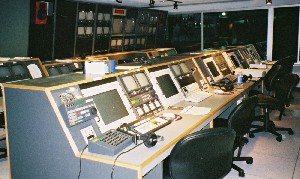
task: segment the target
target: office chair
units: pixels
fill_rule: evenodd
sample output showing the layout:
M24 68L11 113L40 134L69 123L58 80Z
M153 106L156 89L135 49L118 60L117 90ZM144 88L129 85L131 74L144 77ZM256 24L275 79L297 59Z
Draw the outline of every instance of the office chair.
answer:
M279 77L279 73L280 75L282 70L283 72L283 67L280 65L274 65L276 66L272 66L271 68L266 74L263 78L263 81L264 87L268 93L269 94L271 94L271 92L276 84L277 81L278 83ZM259 94L264 94L260 91L256 90L250 90L249 95L250 96L258 95Z
M293 69L293 66L294 64L297 60L296 56L288 56L284 58L279 60L274 64L272 65L275 66L280 65L284 68L283 69L280 73L279 76L282 77L287 74L288 74L292 73Z
M0 159L8 157L7 156L7 149L5 148L0 148ZM4 123L4 113L1 113L0 116L0 128L4 128L5 124ZM0 135L0 141L2 141L6 139L6 137L5 136L1 137Z
M259 116L262 119L264 119L264 123L263 126L254 126L257 128L253 130L252 129L250 137L254 137L254 133L261 132L266 131L264 132L269 132L277 136L276 140L280 142L282 141L282 135L277 132L278 131L287 131L289 135L293 135L293 130L290 128L284 128L276 127L273 121L271 121L269 116L270 110L271 109L276 109L280 111L280 114L279 119L281 119L285 109L286 106L287 108L290 104L290 100L291 96L293 90L299 82L299 76L295 74L289 74L285 75L285 77L279 80L277 84L274 88L275 96L266 95L260 94L258 96L258 106L263 109L263 115Z
M238 152L236 157L233 158L233 161L246 161L247 164L252 164L253 162L253 158L251 157L241 157L241 152L243 147L247 142L248 144L248 139L244 136L249 133L251 128L251 124L253 121L255 114L255 108L257 104L258 100L257 96L251 96L253 97L246 98L232 110L227 119L222 118L218 118L214 119L214 127L227 127L234 130L236 132L236 136L234 144L234 149L235 151L238 147ZM232 168L238 171L239 175L240 176L242 177L246 174L244 174L244 170L237 166L238 165L232 164Z
M186 136L176 143L170 154L169 159L164 161L164 179L170 178L175 179L189 179L193 178L197 179L218 178L222 178L230 172L232 163L233 153L233 146L235 137L235 133L233 130L226 128L210 128L195 132Z

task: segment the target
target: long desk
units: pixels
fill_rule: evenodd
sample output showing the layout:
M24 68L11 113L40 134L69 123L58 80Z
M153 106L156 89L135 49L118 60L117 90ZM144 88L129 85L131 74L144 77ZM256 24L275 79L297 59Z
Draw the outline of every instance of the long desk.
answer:
M244 83L244 89L234 90L234 93L230 95L213 95L200 103L192 103L183 101L179 101L175 106L183 107L188 106L210 107L211 111L206 115L200 116L181 114L182 119L174 122L156 132L157 135L163 136L164 140L158 142L155 146L151 148L141 145L128 152L123 154L115 161L116 156L108 156L88 152L88 150L80 151L76 151L70 135L62 123L61 116L51 94L51 90L59 89L64 83L71 85L75 83L74 81L82 80L86 82L90 82L96 79L82 75L78 76L71 75L69 78L64 77L62 82L55 81L55 78L39 79L32 81L23 81L10 84L4 84L4 90L7 133L9 160L10 169L12 178L58 178L76 178L79 174L81 164L81 178L110 178L114 161L115 163L113 178L162 178L162 162L170 153L173 147L181 138L190 133L201 129L209 125L215 117L225 113L228 108L235 105L237 101L247 93L256 83L254 82ZM180 110L174 110L166 109L160 113L169 112L179 114ZM133 144L122 151L124 152L136 146ZM214 88L209 90L213 92Z

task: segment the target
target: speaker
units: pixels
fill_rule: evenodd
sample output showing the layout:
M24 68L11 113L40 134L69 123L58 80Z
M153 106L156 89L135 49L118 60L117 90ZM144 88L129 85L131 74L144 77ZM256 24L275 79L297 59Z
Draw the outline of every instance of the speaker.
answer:
M138 135L140 136L136 135L133 137L133 141L136 145L138 140L143 140L144 145L149 148L155 146L157 142L158 136L154 133L147 133L149 134Z
M47 24L47 17L48 3L43 1L36 1L35 22L35 24Z

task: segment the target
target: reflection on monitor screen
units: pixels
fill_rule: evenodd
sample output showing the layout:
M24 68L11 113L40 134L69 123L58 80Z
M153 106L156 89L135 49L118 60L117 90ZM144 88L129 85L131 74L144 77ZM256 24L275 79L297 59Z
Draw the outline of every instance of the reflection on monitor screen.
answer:
M27 74L26 70L25 70L24 66L20 65L13 65L12 68L13 74L16 76L26 76Z
M123 27L122 23L122 19L120 18L114 18L113 22L113 26L112 29L113 27L112 33L115 34L121 34L122 32L122 27Z
M186 64L185 63L181 63L179 64L184 74L190 73L190 71Z
M86 20L86 13L84 11L80 11L82 12L79 12L78 19L81 20Z
M216 67L213 62L207 62L207 65L210 71L214 78L215 77L216 77L220 75L221 74L217 71Z
M90 11L86 13L86 20L94 20L94 15L93 11Z
M165 74L165 75L160 76L156 78L161 89L163 93L166 97L167 98L168 98L179 93L179 92L169 74Z
M0 66L0 78L11 77L12 75L9 69L9 67L5 66Z
M68 74L72 72L69 68L68 66L64 65L62 66L59 67L59 68L63 74Z
M129 114L125 106L124 105L122 100L117 90L115 89L113 90L107 91L93 96L93 99L99 113L105 125L111 124L112 123L124 117L129 115Z
M145 74L145 73L142 72L140 73L135 74L136 78L137 78L138 82L139 83L141 87L145 87L150 85L150 84Z
M180 76L182 74L180 69L178 65L176 64L174 65L171 66L171 67L173 70L176 76Z
M47 70L50 76L54 76L59 75L61 74L59 70L57 69L59 68L57 68L53 66L53 67L48 68L48 70Z
M240 67L240 64L239 64L237 59L235 55L231 55L230 58L234 64L236 68L237 67Z
M133 76L130 75L122 77L122 79L124 83L124 84L126 87L128 92L135 90L139 88L136 82L135 81Z

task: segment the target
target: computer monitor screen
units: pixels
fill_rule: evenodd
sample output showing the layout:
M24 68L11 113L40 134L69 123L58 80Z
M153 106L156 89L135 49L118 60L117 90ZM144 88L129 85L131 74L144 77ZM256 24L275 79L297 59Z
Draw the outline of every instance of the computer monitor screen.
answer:
M113 90L107 91L93 96L93 99L98 111L100 114L102 118L105 125L107 125L116 121L128 115L130 115L129 114L125 106L124 105L122 100L117 90L115 89Z
M92 35L93 33L93 27L86 27L86 35Z
M27 72L23 65L18 64L20 65L15 65L11 66L12 71L15 76L19 76L23 77L27 76Z
M176 64L172 65L171 66L172 69L175 74L175 76L179 76L183 74L182 73L179 66Z
M131 108L131 106L118 81L115 79L108 78L103 80L93 82L92 81L93 85L87 84L82 84L79 86L84 97L92 97L96 108L99 119L100 120L96 122L99 128L102 133L112 129L116 129L125 123L129 123L135 120L134 114Z
M240 67L240 65L236 56L234 55L230 55L230 58L234 64L236 68L239 67Z
M158 84L160 87L163 93L166 97L167 98L168 98L179 93L179 92L172 80L170 75L168 74L166 74L156 78L158 82Z
M59 68L63 74L68 74L72 72L68 66L66 65L62 65L64 66L59 66Z
M150 83L148 79L145 74L146 73L141 72L136 74L135 73L136 79L137 77L138 83L139 83L141 87L145 87L150 85Z
M217 71L216 67L213 62L207 62L207 65L210 71L214 78L215 77L216 77L220 75L221 74Z
M129 76L124 76L120 78L122 79L124 86L125 84L126 90L127 88L127 92L130 92L139 88L137 83L136 82L133 76L131 75L127 75Z
M184 63L180 63L179 66L180 66L183 73L185 74L190 73L190 71L186 64Z
M106 13L105 15L104 13L104 20L106 21L110 21L111 17L111 14Z
M78 27L78 35L85 35L85 28L83 27Z
M8 78L12 76L11 72L10 71L8 66L0 66L0 78Z
M211 77L212 77L215 82L220 80L224 77L223 76L221 73L214 60L213 57L211 57L203 59L203 61L206 67L209 72Z
M57 69L59 68L52 66L54 67L50 67L47 69L49 76L54 76L59 75L62 73Z

